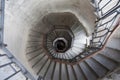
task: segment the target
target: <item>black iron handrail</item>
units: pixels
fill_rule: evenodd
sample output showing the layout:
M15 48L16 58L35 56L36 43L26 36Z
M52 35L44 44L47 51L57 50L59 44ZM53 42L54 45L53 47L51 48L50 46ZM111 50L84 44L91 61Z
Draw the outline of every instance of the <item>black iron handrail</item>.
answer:
M91 41L91 45L89 46L94 47L98 47L102 48L105 44L106 39L107 41L108 36L112 34L114 30L115 29L119 26L116 26L119 16L120 12L120 1L118 0L106 0L107 2L103 4L101 8L100 9L100 5L102 2L106 2L103 0L101 0L98 2L95 0L94 1L97 6L96 5L97 9L98 12L97 13L101 16L98 20L96 25L95 30L92 36L93 36ZM103 10L108 4L109 6L109 3L113 2L111 1L116 1L116 4L111 6L113 6L110 10L109 8L105 14L103 11Z

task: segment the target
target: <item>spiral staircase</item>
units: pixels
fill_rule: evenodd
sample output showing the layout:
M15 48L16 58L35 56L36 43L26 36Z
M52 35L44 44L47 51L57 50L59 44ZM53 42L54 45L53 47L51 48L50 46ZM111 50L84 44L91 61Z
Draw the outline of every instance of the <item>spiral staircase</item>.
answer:
M92 12L96 18L95 22L94 23L94 30L91 35L88 27L87 29L86 26L74 13L68 11L58 12L51 12L47 14L45 14L43 18L42 16L41 22L42 26L31 27L29 31L28 32L27 40L25 46L25 53L24 53L26 60L25 62L27 62L30 69L25 66L23 62L14 55L9 51L10 50L6 47L10 45L4 44L4 20L4 15L5 0L0 0L1 1L0 6L0 21L0 48L1 46L0 53L0 74L6 74L0 76L0 80L96 80L100 79L101 80L109 74L117 70L119 70L120 66L120 31L119 33L120 27L120 0L96 0L88 1L90 5L94 8L94 12ZM4 71L8 69L12 69L6 72ZM92 26L88 23L90 27ZM92 16L91 13L90 16Z

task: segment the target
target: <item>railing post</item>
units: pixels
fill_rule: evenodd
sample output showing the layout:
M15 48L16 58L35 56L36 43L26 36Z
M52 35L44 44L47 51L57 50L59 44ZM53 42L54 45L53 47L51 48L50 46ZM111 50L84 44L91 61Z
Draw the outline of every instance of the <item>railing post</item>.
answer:
M5 0L0 0L0 48L2 48L4 44L3 43L3 38L4 40L3 36L4 26L4 12L5 4Z

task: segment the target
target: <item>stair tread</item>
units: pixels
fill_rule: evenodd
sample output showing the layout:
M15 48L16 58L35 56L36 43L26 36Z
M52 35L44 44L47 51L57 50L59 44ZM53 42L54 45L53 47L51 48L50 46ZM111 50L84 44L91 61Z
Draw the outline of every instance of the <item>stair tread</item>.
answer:
M77 79L80 80L78 79L85 80L86 80L86 78L81 69L79 65L75 65L73 66L76 73Z
M51 80L52 72L54 70L53 66L54 68L55 62L53 60L52 63L51 63L47 73L45 77L44 75L44 79L47 80Z
M30 63L33 63L30 65L34 65L34 63L35 63L45 55L46 54L41 54L39 55L35 58L31 60L30 59Z
M117 50L110 48L105 48L104 51L101 52L102 55L103 53L103 55L108 57L118 62L120 62L120 51L118 50Z
M53 80L57 80L58 79L59 80L59 77L60 73L59 75L60 69L59 70L60 64L56 62L55 68L54 69Z
M48 60L43 68L39 73L40 77L41 75L43 78L46 73L47 69L49 66L51 62L52 61Z
M44 56L44 55L40 58L39 59L36 63L35 65L34 63L34 67L33 65L32 67L36 73L38 73L41 68L45 63L48 58L48 56ZM39 74L37 74L37 75L38 75Z
M87 59L86 62L95 72L99 77L101 77L105 76L105 75L107 71L106 69L93 59L91 58L89 59Z
M62 64L61 67L61 80L68 80L67 76L67 72L65 71L67 71L65 67L65 64Z
M93 72L88 68L88 64L87 66L83 61L81 64L80 62L80 66L82 70L86 76L87 80L97 80L97 76L93 74Z
M107 69L112 70L116 68L117 67L117 63L112 60L105 57L99 54L95 55L97 56L93 56L94 59L101 64L107 68Z
M72 67L69 65L67 65L68 70L69 74L69 79L72 80L76 80L76 79L73 72Z

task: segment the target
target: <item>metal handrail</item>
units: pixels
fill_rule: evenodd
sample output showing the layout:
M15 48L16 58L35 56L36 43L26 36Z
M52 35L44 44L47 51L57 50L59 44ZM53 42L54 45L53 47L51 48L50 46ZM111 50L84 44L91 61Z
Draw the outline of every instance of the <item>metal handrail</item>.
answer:
M98 15L98 17L96 23L95 29L92 35L92 40L91 38L90 44L88 47L87 45L83 52L71 59L62 59L56 58L51 55L51 59L52 59L59 62L73 65L74 64L75 64L84 60L87 58L88 58L96 54L100 51L103 50L107 42L116 29L119 27L119 21L120 15L119 17L120 11L120 0L116 0L116 4L111 7L111 8L106 11L108 12L104 12L104 8L106 8L106 6L110 5L111 2L115 0L107 0L106 1L108 2L104 3L105 4L101 6L101 3L104 1L106 0L94 0L92 0L92 3L95 4L94 6L96 10L95 10Z
M85 47L88 49L82 54L86 56L82 59L78 61L81 62L88 58L92 57L92 56L97 54L102 50L106 47L105 46L112 35L115 31L116 30L120 27L120 0L118 0L116 4L110 9L105 13L104 14L103 10L108 4L109 6L110 1L111 2L115 0L107 0L105 1L109 1L104 5L102 5L104 6L100 8L100 3L101 5L102 1L104 2L105 0L92 0L92 2L96 5L94 6L96 9L96 11L99 17L96 22L95 30L94 31L92 35L92 39L91 39L89 47ZM100 13L101 11L101 15Z
M98 19L97 24L95 28L95 30L92 36L93 36L91 41L91 45L89 46L94 47L98 47L102 48L105 44L106 39L107 41L108 36L112 34L114 30L115 29L119 26L116 26L119 16L120 12L120 1L118 0L119 1L115 0L118 2L114 5L112 5L114 6L105 13L104 14L103 9L108 5L110 4L108 3L112 3L110 2L114 0L108 0L105 5L102 5L104 6L100 8L100 4L103 3L101 2L105 0L101 0L98 2L95 1L97 0L94 0L95 4L97 4L96 8L97 6L97 9L98 13L97 11L98 15L100 11L101 15L100 13L101 17ZM106 23L105 21L106 19Z

